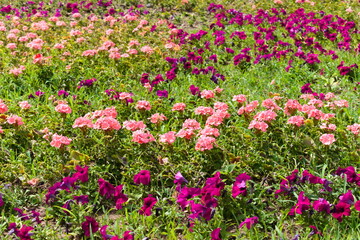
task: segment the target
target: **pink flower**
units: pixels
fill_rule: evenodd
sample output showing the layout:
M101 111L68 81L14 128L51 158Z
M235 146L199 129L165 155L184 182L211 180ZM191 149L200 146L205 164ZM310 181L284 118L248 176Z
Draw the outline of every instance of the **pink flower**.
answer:
M214 90L215 93L219 94L225 89L220 88L217 86Z
M238 103L242 103L246 102L246 96L242 94L241 95L237 95L233 96L232 101L237 101Z
M2 102L1 98L0 100L0 114L6 113L8 110L8 108L6 104Z
M7 123L17 126L23 125L25 123L22 120L22 118L16 115L12 115L7 118Z
M195 133L193 129L184 129L184 128L180 130L176 135L176 137L184 138L189 140L190 139L195 135Z
M146 130L136 130L138 131L134 131L132 135L132 140L130 141L135 142L141 144L143 144L155 141L155 139L151 133L150 133Z
M144 100L140 100L142 101L138 101L136 107L134 107L138 110L151 110L151 106L149 102Z
M347 126L347 130L351 131L354 135L358 135L360 132L360 124L354 123L356 124L350 125ZM1 103L0 105L0 110L1 108ZM1 110L0 112L1 114Z
M91 120L85 117L80 117L76 119L72 127L75 128L83 128L87 127L89 128L93 128L94 125L93 124Z
M109 130L119 130L121 127L120 123L114 118L112 117L101 117L96 121L94 125L94 129Z
M186 104L184 103L178 103L174 104L174 105L172 109L172 111L184 111L186 107Z
M123 122L123 126L128 130L133 131L144 129L146 128L146 125L142 122L144 121L140 121L131 120Z
M210 99L215 97L215 93L211 90L203 90L202 92L201 90L200 96L201 94L201 98Z
M263 111L256 114L254 117L255 120L260 121L269 122L275 119L277 115L276 113L271 110L266 110L268 111Z
M302 106L297 100L289 99L285 105L284 109L284 113L288 115L290 115L294 114L297 110L301 110Z
M267 123L255 120L252 120L248 128L249 129L250 129L254 128L263 132L266 132L268 127L268 124Z
M335 106L339 107L340 108L345 107L343 108L347 107L345 108L349 107L348 102L349 101L343 100L336 100L338 101L334 101Z
M21 74L22 74L25 69L25 67L21 65L19 68L16 68L10 69L9 73L14 75L17 76Z
M195 147L195 150L200 151L211 150L213 147L213 145L216 141L216 139L212 137L208 137L203 135L197 140Z
M17 48L16 44L14 43L11 43L7 44L6 48L8 48L12 50Z
M333 134L324 134L320 137L320 141L325 145L330 145L336 141L336 140Z
M335 124L331 124L327 125L326 123L322 123L320 126L321 129L332 130L330 131L335 131L337 127L336 126Z
M247 114L252 112L256 109L254 108L257 108L259 104L258 101L253 101L251 102L244 107L244 106L239 109L238 111L238 115Z
M173 144L175 142L176 138L176 132L172 131L168 132L164 134L160 135L160 140L158 140L162 143Z
M220 110L225 111L229 109L227 108L229 108L227 104L222 102L216 102L214 105L214 109L216 110Z
M299 127L304 124L304 118L301 116L293 116L289 118L287 122L289 124L295 125Z
M150 118L148 118L151 122L152 123L157 124L165 120L167 120L166 116L162 114L157 113L153 114Z
M262 102L262 106L268 109L273 110L278 110L282 109L272 100L274 99L267 99Z
M200 123L199 123L194 119L186 119L182 126L182 127L187 129L196 130L200 129Z
M58 148L60 148L66 145L69 145L71 143L72 139L66 137L61 135L55 134L53 135L52 136L52 140L50 144L52 146Z
M4 132L1 126L0 127L0 134L4 133Z
M65 113L69 114L73 111L72 110L69 105L65 104L58 104L55 108L56 111L60 113Z
M202 130L201 129L200 135L208 136L212 136L216 137L220 136L219 130L216 128L214 128L207 126Z
M209 116L213 114L214 112L214 111L211 107L207 107L202 106L198 107L194 110L195 111L193 112L197 115L209 115Z
M27 102L29 101L21 101L23 102L19 102L19 104L20 108L25 109L30 109L31 107L31 105Z
M145 46L141 48L140 51L148 54L151 54L155 51L149 46Z

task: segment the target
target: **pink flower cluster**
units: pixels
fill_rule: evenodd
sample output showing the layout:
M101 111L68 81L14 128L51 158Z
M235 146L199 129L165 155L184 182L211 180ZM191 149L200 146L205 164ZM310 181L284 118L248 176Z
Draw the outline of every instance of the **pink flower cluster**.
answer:
M53 134L52 137L52 141L50 143L51 146L58 148L60 148L66 145L69 145L71 143L72 139L66 137L61 135L55 134Z

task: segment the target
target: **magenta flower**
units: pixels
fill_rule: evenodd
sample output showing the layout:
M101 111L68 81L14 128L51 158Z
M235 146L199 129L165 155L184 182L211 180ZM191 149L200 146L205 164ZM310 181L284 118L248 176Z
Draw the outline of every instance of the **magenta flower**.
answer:
M128 198L127 195L126 195L122 192L123 188L123 185L119 185L115 187L115 191L114 196L116 203L116 209L122 209L123 206L121 205L126 202L127 202Z
M99 190L100 195L104 196L109 199L109 198L113 197L113 196L115 192L115 187L110 183L101 178L99 180L98 178Z
M232 197L235 198L239 195L246 196L247 194L246 186L246 182L251 179L251 177L245 173L243 173L237 176L235 181L233 185L232 192Z
M211 240L221 240L220 234L221 228L217 228L213 230L211 234Z
M225 184L220 177L220 172L216 172L214 176L215 177L209 178L207 179L205 185L202 189L201 192L203 195L206 194L210 194L210 196L220 196L221 194L221 190L224 189L225 185Z
M316 211L320 212L323 211L327 213L328 214L330 214L330 204L326 199L320 198L319 199L313 202L313 207Z
M0 207L4 206L4 203L1 192L0 194Z
M354 202L354 198L352 194L352 191L350 190L348 190L348 192L344 194L343 194L339 197L340 201L341 202L342 202L352 205Z
M144 201L143 205L139 211L139 212L141 215L150 216L152 214L152 210L153 206L157 203L157 199L151 196L153 195L149 194L148 197L145 198Z
M74 168L78 171L72 176L75 178L79 180L84 183L88 181L89 177L88 179L88 172L89 166L86 166L83 168L79 166L77 166Z
M30 237L34 234L32 233L28 233L35 228L33 228L33 227L25 225L24 224L18 232L17 232L16 236L20 238L20 240L29 240L33 239Z
M190 202L188 200L192 198L201 194L201 189L197 188L189 188L185 186L185 187L181 189L181 191L178 196L177 198L177 202L183 210L188 206Z
M151 180L150 171L146 170L142 170L137 174L135 175L133 179L135 184L140 184L147 185L149 184Z
M258 223L258 217L254 216L255 217L246 218L245 221L244 220L241 224L240 222L239 228L242 228L245 224L248 230L249 229L254 225L257 223Z
M188 182L182 175L180 171L175 174L174 184L181 184L188 183Z
M303 191L301 191L298 197L298 201L296 205L292 207L288 214L292 216L296 214L294 213L301 214L303 213L303 211L310 209L310 200L305 196Z
M333 210L332 211L332 216L338 220L340 222L342 222L343 218L343 216L350 216L351 212L350 207L351 205L341 201L336 205L335 205Z
M200 88L195 86L196 85L192 85L189 87L189 91L190 91L192 95L199 95L200 93Z
M358 211L360 211L360 200L358 200L354 205L355 209Z
M89 200L88 195L82 195L78 196L73 196L73 199L79 204L85 204L89 202Z
M157 96L161 97L168 98L168 91L166 90L158 90L156 94L157 94Z
M95 219L89 216L85 216L86 222L85 220L82 224L82 228L84 232L84 235L88 237L92 234L98 231L99 227L99 225Z

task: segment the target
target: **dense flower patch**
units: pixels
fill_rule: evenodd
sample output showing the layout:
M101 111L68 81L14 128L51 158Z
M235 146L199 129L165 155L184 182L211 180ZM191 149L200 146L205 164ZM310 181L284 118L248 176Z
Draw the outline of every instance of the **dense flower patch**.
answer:
M213 2L199 12L197 24L185 25L197 7L189 1L160 6L147 4L125 8L114 1L87 1L63 3L59 1L15 3L0 7L0 54L1 58L0 121L0 165L3 170L0 174L0 234L9 239L202 239L275 239L326 238L347 234L356 240L358 236L360 201L359 195L360 175L358 167L360 122L358 107L359 55L360 49L358 20L353 12L356 6L350 2L341 16L332 9L319 9L318 1L291 1L287 7L284 1L272 1L268 8L260 9L255 5L237 9ZM175 9L165 10L172 4Z

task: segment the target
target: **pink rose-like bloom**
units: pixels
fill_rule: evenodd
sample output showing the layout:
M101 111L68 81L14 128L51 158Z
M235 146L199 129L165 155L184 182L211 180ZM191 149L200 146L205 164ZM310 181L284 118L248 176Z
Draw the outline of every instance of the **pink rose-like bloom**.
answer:
M253 112L255 109L256 108L258 107L259 103L258 101L253 101L251 102L245 106L241 107L238 111L238 115L241 115L245 113L246 114Z
M301 116L293 116L289 118L287 122L288 124L297 125L295 126L299 127L304 124L304 118Z
M8 110L8 108L6 104L2 102L1 98L0 100L0 114L6 113Z
M10 69L9 73L14 75L17 76L21 74L22 74L25 69L25 67L23 66L18 67L20 68L16 68Z
M320 137L320 141L325 145L330 145L336 141L336 140L333 134L324 134Z
M190 139L195 135L195 133L193 129L184 129L184 128L180 130L176 135L176 137L184 138L189 140Z
M138 54L138 51L135 49L131 49L127 50L127 54L128 53L133 55Z
M145 46L141 48L140 51L148 54L151 54L155 51L149 46Z
M268 127L268 124L264 122L254 120L253 119L249 125L248 129L250 129L254 128L263 132L266 132Z
M136 130L138 131L134 131L132 135L132 140L130 141L135 142L140 144L144 144L155 141L155 139L152 134L147 131L141 130Z
M130 46L139 45L139 44L138 40L131 40L128 45Z
M87 127L89 128L93 128L94 125L93 124L91 120L85 117L80 117L76 119L72 127L75 128L83 128Z
M21 101L23 102L19 102L19 104L20 108L25 109L30 109L31 107L31 105L27 102L29 101Z
M219 94L225 89L220 88L217 86L214 90L215 93Z
M336 126L335 124L331 124L327 125L328 124L324 123L320 125L320 128L323 129L334 131L335 131L337 127Z
M348 102L349 101L343 100L337 100L339 101L334 101L335 106L340 107L338 108L347 107L345 108L349 107Z
M73 111L72 110L69 105L65 104L58 104L55 108L56 111L60 113L65 113L69 114Z
M301 110L302 106L297 100L289 99L285 105L284 109L284 113L288 115L294 114L297 110Z
M6 48L11 49L12 50L17 48L16 44L14 43L11 43L7 44Z
M203 90L202 92L201 90L200 96L201 94L201 98L210 99L215 97L215 93L211 90Z
M242 94L238 95L233 96L232 101L237 101L238 103L242 103L246 102L246 96Z
M188 129L197 130L201 128L200 126L200 122L199 124L195 119L186 119L182 126L184 128Z
M11 124L12 125L19 126L24 124L24 121L23 123L22 118L16 115L12 115L7 118L7 123Z
M271 110L266 110L268 111L263 111L256 114L254 117L255 120L260 121L269 122L275 119L277 115L276 113Z
M176 133L177 132L172 131L168 132L164 134L160 135L160 137L159 141L162 143L173 144L175 142L176 138Z
M94 129L109 130L119 130L121 127L120 123L114 118L112 117L101 117L96 121L94 125Z
M214 128L207 126L202 130L201 130L200 134L206 136L212 136L216 137L220 136L220 133L218 129L216 128Z
M186 104L184 103L178 103L174 104L174 105L172 109L172 111L184 111L186 107Z
M142 122L144 121L140 121L131 120L123 122L123 126L128 130L133 131L144 129L146 128L146 125Z
M0 134L4 133L4 132L1 126L0 127ZM1 205L0 204L0 206L1 206Z
M208 137L203 135L204 136L200 136L200 137L197 141L195 146L195 150L200 151L211 150L213 147L213 145L216 141L216 139L212 137Z
M272 100L274 99L267 99L262 102L262 106L268 109L273 110L278 110L282 109Z
M136 106L134 107L138 110L151 110L151 106L149 102L144 100L139 100L141 101L138 101Z
M213 115L214 111L213 108L209 107L199 106L201 107L197 107L194 111L195 114L198 115L209 115L209 116Z
M354 135L358 135L360 132L360 124L354 123L356 124L350 125L347 126L347 130L351 131ZM1 103L0 105L0 110L1 108ZM0 112L1 114L1 110Z
M165 120L167 120L166 116L162 114L157 113L153 114L150 118L148 118L151 122L152 123L157 124Z
M216 110L220 110L225 111L229 109L227 108L229 108L227 104L222 102L216 102L214 105L214 109Z
M71 143L72 139L66 137L61 135L55 134L53 135L52 136L52 140L50 144L52 146L57 148L61 148L62 146L69 145Z

